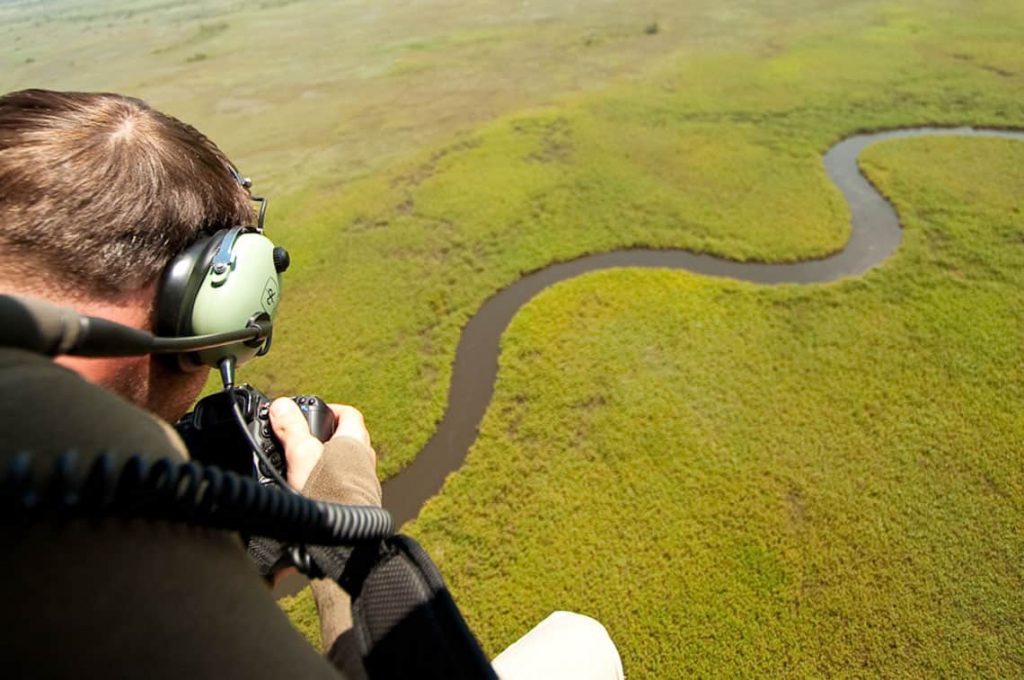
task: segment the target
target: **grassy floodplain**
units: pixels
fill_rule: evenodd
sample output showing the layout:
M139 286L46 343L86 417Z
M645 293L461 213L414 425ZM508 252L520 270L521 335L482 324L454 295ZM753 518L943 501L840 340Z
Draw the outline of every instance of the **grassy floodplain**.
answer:
M27 8L1 23L8 35L0 90L30 85L114 89L138 94L194 123L220 142L273 198L271 229L294 253L274 357L247 370L246 379L275 393L317 392L359 404L367 414L380 453L382 475L392 475L416 455L444 408L454 345L462 325L487 297L525 272L582 254L638 244L686 247L746 260L797 260L841 249L848 232L846 208L823 172L819 155L833 142L855 130L928 123L1011 125L1024 119L1019 41L1024 9L1012 2L963 3L792 2L695 4L684 12L668 3L579 5L537 3L512 11L495 1L469 12L457 2L426 8L415 4L317 3L266 4L253 13L230 3L113 5L67 2L38 18ZM502 116L486 124L458 97L425 109L403 99L420 80L447 94L468 80L482 83L475 96ZM361 161L363 144L380 144L379 157L412 156L365 175L384 161ZM312 81L326 100L299 110L301 90ZM259 92L260 108L235 111L231 103L246 91ZM400 135L390 115L424 119ZM519 71L509 72L510 50L530 55ZM198 65L187 60L201 43L209 57ZM661 18L657 35L646 35L647 15ZM493 92L519 92L514 101L496 103ZM481 31L490 37L469 44L459 36ZM402 59L376 52L400 44ZM72 46L98 64L86 68Z
M670 273L623 271L585 277L548 291L520 314L505 338L497 394L468 463L410 529L434 553L487 649L495 653L554 608L573 608L602 618L620 646L631 678L685 675L1014 675L1023 672L1021 393L1021 149L1010 142L914 139L871 148L863 161L872 179L895 200L908 232L892 260L863 278L824 286L765 288ZM118 90L141 95L209 133L274 196L271 229L295 255L276 349L246 377L274 393L316 392L363 407L388 476L413 458L442 412L456 338L463 323L489 295L527 271L582 254L638 244L692 248L744 260L793 261L836 251L848 236L847 210L822 170L820 155L832 142L857 130L932 123L1024 127L1024 7L1017 2L732 2L677 3L463 3L265 3L249 11L232 3L0 5L0 90L28 86Z
M817 287L763 287L678 273L634 270L591 274L546 291L520 312L504 339L499 389L468 462L411 529L433 552L490 650L497 651L553 608L577 609L605 621L633 677L877 675L907 677L1019 676L1024 644L1024 490L1021 340L1024 335L1024 228L1018 191L1024 176L1024 143L920 139L886 144L868 151L864 163L872 179L894 198L907 227L904 245L885 267L859 279Z
M850 27L802 39L771 57L748 52L670 57L644 83L628 82L499 119L390 171L353 183L326 205L311 191L282 206L286 224L303 226L287 235L299 248L301 269L290 279L294 312L281 324L282 357L254 369L261 379L294 391L304 379L325 393L353 394L371 415L382 450L382 472L392 474L421 448L444 405L452 351L460 328L487 297L523 274L555 261L636 244L685 247L744 260L799 260L839 250L848 236L848 212L825 176L819 156L832 142L854 131L922 123L1011 125L1024 119L1020 78L1000 75L967 59L935 55L989 48L1003 29L997 24L954 46L945 32L962 32L962 17L950 16L943 28L897 15L851 35ZM344 346L344 370L323 371L320 360ZM324 308L340 310L335 318L311 324L307 320Z

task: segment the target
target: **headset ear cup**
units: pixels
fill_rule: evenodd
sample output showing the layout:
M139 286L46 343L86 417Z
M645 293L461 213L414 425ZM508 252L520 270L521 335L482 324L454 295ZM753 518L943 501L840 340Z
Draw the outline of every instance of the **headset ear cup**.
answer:
M256 318L274 320L280 297L281 284L273 242L261 234L251 231L231 236L230 266L218 267L226 261L219 254L195 297L192 312L192 331L200 335L222 333L244 329ZM194 357L206 366L216 366L225 356L232 356L239 365L258 355L261 349L260 344L240 344L198 352Z
M280 272L282 261L272 241L249 227L233 227L198 240L173 260L164 271L157 297L156 326L158 336L181 337L211 335L245 329L255 318L274 319L280 294ZM199 370L206 366L216 367L225 356L232 356L239 365L266 351L268 341L260 345L241 343L225 347L166 356L174 366L185 371Z
M158 336L184 337L196 334L191 326L196 298L206 277L219 246L228 230L221 230L211 235L200 238L172 260L164 270L157 295L156 308L156 332ZM163 357L178 368L189 370L197 370L201 365L192 354L177 354Z

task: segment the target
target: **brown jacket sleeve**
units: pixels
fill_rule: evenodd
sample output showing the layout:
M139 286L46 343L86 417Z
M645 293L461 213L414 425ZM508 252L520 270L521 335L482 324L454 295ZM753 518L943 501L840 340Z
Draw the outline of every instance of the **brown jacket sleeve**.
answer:
M352 438L340 437L328 441L325 445L324 453L301 491L310 498L344 504L381 506L381 487L376 475L376 455L372 448ZM311 586L321 622L321 641L325 651L331 650L338 637L352 626L349 596L335 583L324 579L311 582Z

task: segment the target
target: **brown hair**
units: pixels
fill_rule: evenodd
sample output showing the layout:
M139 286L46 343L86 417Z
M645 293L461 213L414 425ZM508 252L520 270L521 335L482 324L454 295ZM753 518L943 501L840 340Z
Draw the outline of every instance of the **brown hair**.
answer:
M187 124L152 109L141 100L114 94L26 90L0 96L0 275L34 288L54 286L74 295L108 295L140 288L156 280L169 261L203 232L248 223L253 218L249 192L239 184L225 155L207 138Z

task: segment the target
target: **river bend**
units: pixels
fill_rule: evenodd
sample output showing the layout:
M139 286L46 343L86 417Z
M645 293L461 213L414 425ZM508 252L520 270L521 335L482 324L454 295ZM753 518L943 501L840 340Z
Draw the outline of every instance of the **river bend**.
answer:
M853 135L833 145L823 156L826 173L843 195L851 214L851 236L842 250L825 258L782 264L740 262L684 250L629 249L584 256L571 261L554 264L527 275L490 297L464 326L456 351L446 410L432 437L409 466L383 484L383 503L400 525L416 517L423 504L439 491L447 475L461 467L491 399L497 375L501 336L518 310L546 287L596 270L626 267L681 269L703 275L723 277L763 284L795 283L802 284L821 283L861 274L883 262L899 245L903 231L894 208L860 172L857 162L860 153L874 142L899 138L934 136L994 137L1024 140L1024 132L966 127L917 127Z

